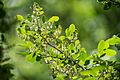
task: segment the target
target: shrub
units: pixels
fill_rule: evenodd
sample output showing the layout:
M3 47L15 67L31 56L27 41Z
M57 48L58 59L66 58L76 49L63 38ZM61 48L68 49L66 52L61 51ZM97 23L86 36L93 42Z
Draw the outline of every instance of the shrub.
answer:
M59 20L59 17L58 16L54 16L52 17L48 20L45 19L44 11L42 11L42 8L36 3L34 3L33 7L33 11L31 15L30 14L26 17L20 16L22 15L17 15L17 18L20 26L17 30L18 35L24 42L25 43L20 45L24 47L29 50L27 51L26 52L26 59L31 62L39 61L44 63L48 64L51 70L51 72L50 72L53 78L57 80L97 80L95 79L102 80L119 80L120 78L120 71L119 66L120 68L120 62L115 60L111 60L117 53L118 52L110 47L120 44L120 38L114 35L113 37L106 40L101 40L98 45L97 51L93 54L89 55L85 49L81 47L80 42L77 36L77 31L74 24L72 24L64 31L66 32L63 31L61 26L55 23Z

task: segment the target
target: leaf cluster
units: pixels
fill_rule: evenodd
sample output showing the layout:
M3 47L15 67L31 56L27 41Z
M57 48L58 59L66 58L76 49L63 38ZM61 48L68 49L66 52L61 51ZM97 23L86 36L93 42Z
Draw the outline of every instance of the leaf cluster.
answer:
M50 72L53 78L57 80L97 80L95 79L104 80L114 80L114 79L118 80L120 79L119 62L108 59L118 54L117 53L113 48L112 50L111 46L112 46L120 44L120 38L116 36L113 36L112 38L105 40L107 41L102 40L99 42L97 51L96 53L91 55L86 52L85 48L82 48L80 44L80 42L77 36L78 34L74 24L71 24L63 33L62 27L59 25L55 25L55 24L59 19L59 17L58 16L54 16L47 20L45 19L44 12L40 6L36 3L34 3L33 8L33 12L30 16L30 14L26 17L20 16L22 15L17 15L17 18L19 22L20 27L19 27L16 29L19 37L21 37L25 43L20 45L24 47L29 50L26 53L26 59L31 62L39 61L44 63L48 64L51 70L51 72Z

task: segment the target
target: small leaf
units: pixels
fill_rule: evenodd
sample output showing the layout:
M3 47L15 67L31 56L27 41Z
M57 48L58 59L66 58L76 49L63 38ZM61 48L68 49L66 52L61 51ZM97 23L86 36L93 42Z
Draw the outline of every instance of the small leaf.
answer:
M34 44L32 42L28 41L26 45L30 47L30 48L34 46Z
M85 61L88 56L89 56L86 52L84 48L81 49L81 50L79 59L83 61Z
M26 32L25 28L20 28L21 34L25 34Z
M65 31L67 38L70 34L68 27Z
M75 45L79 45L80 43L79 39L78 41L77 39L75 42Z
M120 38L116 36L113 36L113 37L107 40L106 42L107 42L111 45L120 44Z
M22 21L20 20L24 20L24 17L20 15L18 15L16 16L17 20Z
M59 38L62 42L65 38L65 36L60 36Z
M116 55L116 51L111 49L107 49L106 51L105 49L106 56L112 56Z
M32 18L29 14L27 17L27 20L31 22L32 20Z
M92 70L87 70L79 72L82 74L80 75L90 76L92 74L91 71Z
M44 11L40 11L39 13L40 15L44 14Z
M104 49L107 49L109 46L109 44L103 40L101 40L98 45L98 51L99 53L103 53Z
M36 56L33 57L33 53L30 54L26 56L26 60L30 62L35 62L36 60Z
M72 79L75 80L79 77L77 76L73 76Z
M72 55L72 57L75 61L80 55L79 53L77 54Z
M47 21L52 22L56 22L60 19L59 18L58 16L54 16L52 17Z
M74 31L75 33L75 25L73 24L71 24L69 28L69 32L72 34Z

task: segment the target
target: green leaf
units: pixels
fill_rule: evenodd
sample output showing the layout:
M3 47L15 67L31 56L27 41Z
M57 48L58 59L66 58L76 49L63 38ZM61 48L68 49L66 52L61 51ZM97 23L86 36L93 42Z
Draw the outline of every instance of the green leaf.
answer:
M75 45L80 45L80 41L78 40L76 40L75 43Z
M44 14L44 11L40 11L39 14L40 15Z
M31 41L27 41L27 44L25 45L29 46L29 48L33 47L34 45Z
M65 36L60 36L59 38L62 42L65 38Z
M52 17L47 21L52 22L56 22L60 19L59 18L58 16L54 16Z
M120 38L116 36L113 36L113 37L107 40L106 42L107 42L111 45L120 44Z
M103 53L104 49L107 49L109 46L109 44L103 40L101 40L98 45L98 51L99 53Z
M74 31L75 33L75 25L73 24L71 24L69 28L69 32L72 34Z
M74 52L71 50L75 50L75 47L73 43L71 43L68 47L68 51L70 52Z
M106 56L112 56L116 55L116 51L111 49L107 49L106 51L105 49Z
M92 70L95 71L99 71L105 69L107 67L105 65L102 65L98 66L92 67Z
M20 28L21 34L23 34L23 36L26 32L25 28Z
M32 16L28 15L27 18L27 20L31 22L32 20Z
M90 76L92 74L91 71L92 70L87 70L79 72L82 74L80 75Z
M81 50L79 59L83 61L85 61L89 55L87 54L84 48L81 49Z
M77 54L72 55L72 57L75 61L80 55L79 53Z
M22 15L18 15L16 16L17 20L21 21L25 19L24 18Z
M30 54L26 56L26 60L30 62L35 62L36 60L36 56L33 57L34 52L33 54L32 52L32 54Z
M79 77L77 76L73 76L72 79L75 80Z
M70 34L68 27L65 31L67 38Z

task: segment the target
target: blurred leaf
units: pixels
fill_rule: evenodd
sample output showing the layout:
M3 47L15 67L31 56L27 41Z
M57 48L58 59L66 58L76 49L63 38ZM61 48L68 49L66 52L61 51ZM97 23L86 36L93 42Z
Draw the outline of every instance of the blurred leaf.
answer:
M36 60L36 56L33 57L33 53L30 54L26 56L26 60L30 62L35 62Z
M2 1L0 1L0 8L3 8L4 5Z
M111 45L120 44L120 38L116 36L113 36L113 37L107 40L106 42L107 42Z
M116 51L111 49L107 49L106 51L105 49L106 56L112 56L116 55Z
M32 18L29 14L27 17L27 20L31 22L32 20Z
M46 16L42 16L42 18L43 24L46 20Z
M104 10L107 10L111 8L112 4L111 2L107 2L109 3L105 3L104 8Z
M75 45L80 45L80 41L78 40L76 40L75 43Z
M109 46L109 44L103 40L101 40L98 45L98 51L99 53L103 53L104 49L107 49Z
M73 24L71 24L69 28L69 32L71 33L75 32L75 25Z
M21 21L25 19L24 18L22 15L18 15L16 16L17 20Z
M77 54L72 55L72 57L75 61L80 55L79 53Z
M67 38L70 34L68 27L65 31Z
M0 8L0 18L4 18L6 15L6 11L4 9Z
M56 22L60 19L59 18L58 16L54 16L52 17L47 21L52 22Z
M21 33L24 35L26 32L27 31L23 28L20 28Z
M91 70L87 70L79 72L82 74L80 75L90 76L92 74Z
M60 36L59 38L62 42L65 38L65 36Z

